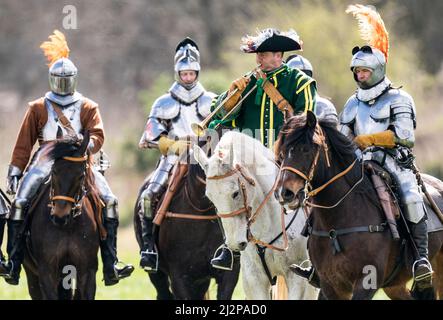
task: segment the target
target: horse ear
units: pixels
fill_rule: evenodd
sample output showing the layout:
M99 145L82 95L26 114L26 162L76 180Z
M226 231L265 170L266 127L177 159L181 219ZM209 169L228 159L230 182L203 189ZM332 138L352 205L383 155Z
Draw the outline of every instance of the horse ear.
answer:
M193 147L193 154L194 158L202 168L205 173L206 175L209 164L209 160L205 153L199 146L195 144Z
M87 150L88 144L89 146L90 135L88 129L84 134L83 136L83 140L79 149L80 154L85 154Z
M312 111L307 111L306 122L306 124L308 127L315 128L317 124L317 119L315 115Z
M63 132L60 126L59 125L57 131L56 135L56 139L59 140L63 138Z

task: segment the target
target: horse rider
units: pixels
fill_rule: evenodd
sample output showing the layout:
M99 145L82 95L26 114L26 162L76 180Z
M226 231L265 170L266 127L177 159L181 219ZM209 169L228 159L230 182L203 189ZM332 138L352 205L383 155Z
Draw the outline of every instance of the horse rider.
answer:
M317 89L315 80L302 71L288 67L283 60L284 52L301 49L301 42L296 32L292 29L287 32L283 32L272 28L268 28L261 31L255 36L246 36L242 38L241 50L246 53L255 53L255 59L260 69L258 74L254 74L250 77L242 77L233 81L228 90L220 95L213 103L212 109L216 108L226 97L231 96L216 115L219 120L236 107L224 122L229 121L232 128L236 128L255 137L267 147L272 148L275 140L283 124L288 105L279 102L285 100L294 114L315 110ZM211 263L215 269L232 270L234 254L224 243L215 253ZM272 99L268 93L272 90L264 89L265 82L271 83L275 90ZM235 256L240 255L236 251Z
M328 99L320 96L320 95L317 91L316 99L316 103L315 114L317 118L336 123L338 126L338 115L335 107L333 103ZM287 66L291 68L295 68L299 69L312 78L313 76L313 69L312 65L308 59L300 55L294 54L287 57L286 62Z
M353 48L350 68L358 87L356 92L348 99L340 116L341 132L353 140L362 152L362 160L372 160L376 162L389 172L396 182L402 203L403 213L408 223L417 252L412 268L412 272L417 285L423 288L431 286L432 280L432 268L428 258L428 247L427 218L423 200L421 195L415 174L408 163L412 156L412 148L415 142L414 131L416 124L416 110L413 98L405 91L394 87L386 75L386 67L388 55L388 35L381 18L373 9L359 4L348 8L347 12L351 12L358 19L359 23L367 27L369 22L364 17L370 17L378 23L374 29L381 32L373 34L367 40L370 44ZM312 277L314 269L304 271L304 277Z
M20 236L22 226L30 204L40 186L46 181L51 171L52 163L46 163L42 161L35 161L28 166L34 144L38 141L40 146L56 139L57 129L62 129L64 134L68 133L67 129L61 124L56 109L60 110L70 122L71 126L78 135L87 130L91 133L88 147L89 153L94 154L100 150L104 142L104 130L98 104L76 91L78 70L72 61L68 59L69 51L64 35L56 29L49 40L40 45L49 61L49 84L50 90L45 96L30 102L19 132L13 152L7 176L7 193L16 196L13 201L8 223L8 242L7 249L9 256L9 261L0 265L0 275L4 277L9 284L17 285L24 256L24 237ZM117 199L111 190L103 175L93 168L96 186L105 205L103 209L104 223L107 233L106 239L100 241L101 252L105 285L114 285L122 278L128 277L134 269L132 265L118 264L117 251L117 229L119 222Z
M169 173L178 159L178 155L183 153L189 145L184 139L190 136L195 136L191 128L191 123L198 123L210 113L210 106L215 94L206 90L199 81L200 65L200 54L198 46L195 41L187 37L178 44L175 50L174 65L175 81L169 89L167 93L159 97L153 104L142 136L139 143L140 148L158 147L161 157L156 168L149 181L147 187L142 193L140 198L141 206L140 218L142 233L142 240L140 266L147 272L156 272L158 267L158 255L153 237L155 226L153 222L156 207L160 198L167 186Z

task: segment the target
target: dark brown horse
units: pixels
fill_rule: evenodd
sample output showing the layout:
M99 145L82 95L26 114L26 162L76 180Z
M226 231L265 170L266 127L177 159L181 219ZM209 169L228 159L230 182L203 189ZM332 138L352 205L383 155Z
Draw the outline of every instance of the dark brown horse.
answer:
M321 288L320 297L324 299L371 299L378 288L383 288L391 299L412 299L411 294L406 288L406 283L412 278L412 254L409 246L402 250L402 241L394 241L388 228L376 228L386 222L378 197L369 177L364 174L362 179L362 164L358 161L352 166L355 160L355 145L335 128L334 124L322 122L318 123L314 115L310 112L306 115L293 117L287 121L281 131L276 152L282 164L282 170L279 181L278 198L291 208L298 207L305 197L307 182L311 183L308 190L314 190L349 168L348 172L311 197L308 201L314 205L311 209L311 225L316 234L311 234L308 241L308 247L311 260L320 279ZM443 231L429 233L429 254L434 270L434 286L439 297L443 299ZM435 178L423 176L437 191L437 203L441 203L443 183ZM347 228L363 227L358 231L345 232ZM315 205L325 206L335 206L328 209L315 207ZM341 250L336 250L338 245Z
M94 216L94 210L89 197L93 194L92 198L97 201L98 194L94 190L92 186L93 176L88 163L86 152L90 134L86 134L82 143L72 140L64 140L52 142L42 147L39 154L40 161L54 161L49 182L42 186L30 208L28 215L29 230L26 234L26 245L24 265L28 282L28 289L32 299L94 299L96 290L96 274L98 265L97 256L99 245L99 235Z
M217 299L226 300L230 299L237 283L239 274L239 263L234 263L234 271L225 271L212 268L210 261L215 251L223 242L221 231L216 219L203 220L174 217L164 219L160 227L157 242L157 246L159 253L159 270L153 274L149 274L151 281L157 289L157 299L203 299L209 287L211 278L215 278L217 285ZM189 164L187 175L183 178L171 202L168 212L194 215L198 217L216 215L215 208L205 195L205 174L198 164ZM137 199L137 204L134 211L134 222L136 238L141 247L141 236L140 222L138 217L140 208L139 203L141 191L148 186L144 183Z

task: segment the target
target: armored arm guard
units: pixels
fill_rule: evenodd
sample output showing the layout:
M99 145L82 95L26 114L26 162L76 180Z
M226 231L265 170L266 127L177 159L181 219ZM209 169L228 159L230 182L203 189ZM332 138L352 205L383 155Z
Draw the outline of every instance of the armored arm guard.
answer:
M357 108L358 104L357 99L353 95L347 102L342 112L339 117L339 128L340 132L349 138L349 139L354 140L355 136L354 128L354 124L357 113Z
M170 94L165 94L157 99L152 106L151 111L149 116L142 136L139 143L139 147L143 148L147 148L150 142L157 141L162 134L166 134L169 132L167 122L171 120L177 116L180 112L180 105L176 100L172 98Z
M399 92L394 97L391 106L391 126L393 127L396 138L397 144L410 148L414 147L415 139L414 130L416 126L416 116L415 105L413 99L410 95L405 92L401 90L395 90Z

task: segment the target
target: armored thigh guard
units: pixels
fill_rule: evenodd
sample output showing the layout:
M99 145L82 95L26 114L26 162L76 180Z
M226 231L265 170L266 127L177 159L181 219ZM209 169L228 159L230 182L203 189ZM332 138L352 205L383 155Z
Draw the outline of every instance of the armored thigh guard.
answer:
M425 215L425 210L422 196L420 193L419 188L416 177L412 170L405 168L400 167L392 157L386 156L385 168L394 178L398 186L401 199L405 211L404 213L407 220L413 223L418 223Z
M142 193L140 198L142 211L145 217L152 219L153 217L152 206L152 202L159 198L162 192L167 185L169 174L175 163L178 157L174 155L168 155L167 157L163 156L162 157L159 164L151 178L149 182L148 186Z
M25 174L20 184L15 198L13 202L13 206L14 210L11 211L10 220L24 220L24 210L26 207L36 194L41 185L44 183L50 174L53 163L53 161L41 162L37 161L36 163L32 165L28 171Z
M95 184L97 188L101 198L105 204L106 208L105 212L105 218L115 219L119 219L118 210L118 201L116 197L113 193L108 184L105 178L98 170L94 168L93 172L95 180Z

